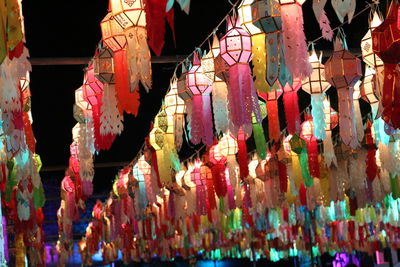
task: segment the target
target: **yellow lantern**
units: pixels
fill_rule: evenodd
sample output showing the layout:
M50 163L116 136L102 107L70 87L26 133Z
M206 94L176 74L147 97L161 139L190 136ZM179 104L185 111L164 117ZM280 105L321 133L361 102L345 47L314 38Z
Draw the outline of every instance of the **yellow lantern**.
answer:
M165 159L164 153L163 148L164 150L164 138L165 132L161 130L161 129L157 127L156 122L154 126L154 127L149 134L151 146L155 149L156 153L158 170L159 170L160 179L161 183L166 183L171 182L171 176L170 171L166 165L167 159Z

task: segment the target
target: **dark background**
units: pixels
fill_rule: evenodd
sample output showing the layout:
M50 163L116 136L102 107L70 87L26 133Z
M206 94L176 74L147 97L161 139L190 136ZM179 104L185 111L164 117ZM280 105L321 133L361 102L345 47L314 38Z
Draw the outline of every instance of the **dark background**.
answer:
M32 58L45 57L92 57L96 46L101 38L99 23L107 12L108 0L71 0L67 1L33 0L24 0L23 5L23 14L25 18L26 44ZM73 117L74 90L82 86L84 65L67 66L33 66L31 77L33 129L37 142L37 153L41 156L44 169L56 166L68 166L69 146L72 140L71 129L76 123ZM138 117L124 115L124 132L117 138L109 151L101 151L95 158L95 163L130 161L136 155L149 131L150 123L160 108L162 99L169 85L169 81L176 64L153 64L153 89L148 94L141 87L140 92L141 102ZM232 6L227 0L192 0L189 17L175 4L175 20L176 48L173 43L170 29L166 33L166 43L162 55L187 55L193 51L225 16ZM42 178L48 200L44 209L46 218L45 232L47 240L56 240L57 231L56 212L59 206L59 188L63 175L63 171L48 171L40 173ZM368 10L353 20L351 24L343 27L346 33L349 48L359 48L361 39L367 31L368 23ZM94 195L103 199L111 189L112 182L120 167L96 169L94 180ZM312 1L308 0L303 5L305 33L308 41L315 39L321 35L317 21L312 11ZM89 219L91 210L89 202L94 203L94 198L88 201L88 213L83 215L84 219L75 232L77 238L82 235ZM331 6L329 0L325 8L332 28L340 24ZM320 39L316 45L316 49L332 49L332 43ZM301 110L309 104L309 98L306 93L300 92L300 104ZM181 153L182 159L191 154L192 150L186 146ZM356 13L365 7L365 1L357 1ZM220 28L219 34L225 33L225 23ZM284 114L281 107L280 112L284 122ZM331 90L328 94L335 95L335 91ZM268 125L265 119L264 126ZM203 48L208 48L207 43Z

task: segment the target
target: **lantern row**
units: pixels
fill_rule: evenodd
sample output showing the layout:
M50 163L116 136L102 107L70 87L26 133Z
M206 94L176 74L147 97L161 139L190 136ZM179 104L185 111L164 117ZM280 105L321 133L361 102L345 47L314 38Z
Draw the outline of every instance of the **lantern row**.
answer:
M267 146L262 121L268 110L268 134L270 142L275 145L272 153L277 156L280 143L283 148L278 111L278 98L283 94L289 140L293 144L292 151L300 155L294 159L297 172L305 181L297 184L297 189L313 187L316 178L321 178L320 158L323 153L323 164L331 172L338 163L332 142L332 131L339 122L344 154L357 154L361 152L360 142L364 141L368 149L366 172L372 185L362 187L358 194L364 195L367 190L373 191L372 181L377 177L376 146L381 144L385 149L391 142L394 149L388 155L396 161L397 133L388 122L375 116L373 128L369 122L367 129L367 135L364 139L364 127L359 109L357 96L361 96L368 101L375 96L379 103L381 87L377 84L366 80L359 90L357 81L361 78L361 62L348 52L343 32L339 30L335 43L335 50L324 66L314 52L309 56L303 43L302 24L294 26L296 34L290 37L287 36L291 28L291 19L302 20L301 8L288 4L260 6L261 1L248 2L244 1L239 8L240 17L227 17L228 32L219 41L215 35L209 52L204 55L196 50L193 54L193 63L186 62L181 64L183 70L181 75L172 79L171 88L165 98L165 103L157 116L148 141L148 149L154 150L151 157L147 157L145 161L153 166L158 188L152 188L153 193L165 188L176 188L176 176L170 172L180 173L181 167L177 153L181 146L183 132L186 128L191 143L196 144L202 143L209 148L214 147L217 136L230 136L238 143L236 152L229 158L214 158L219 169L213 175L215 194L222 199L226 196L229 185L223 170L229 169L233 178L230 185L234 196L243 190L234 186L249 176L246 140L253 134L260 160L267 160ZM151 194L144 178L139 179L140 171L135 176L134 166L129 166L123 171L128 178L121 179L127 188L134 187L139 190L138 204L142 213L147 199ZM302 128L298 104L297 91L301 88L311 94L312 119L307 118ZM258 22L264 32L260 34L246 31L252 22L257 28L257 19L252 17L250 21L244 19L249 7L256 11L268 10L267 16L259 18ZM330 100L324 100L324 92L333 84L338 91L339 101L339 114L330 108ZM60 211L66 213L76 214L75 196L79 189L74 187L69 198L72 204L68 208L65 201ZM234 168L223 168L226 163L233 162L236 154L240 172L233 173ZM64 190L78 183L70 178L81 172L66 175ZM274 173L282 176L283 181L289 177L285 172L286 165L282 163ZM379 194L380 179L375 186L378 202L385 193ZM90 76L87 80L89 84L100 87L102 85ZM196 202L203 203L204 210L204 192L198 196L196 191ZM299 44L294 48L287 44L291 37ZM249 61L253 61L253 73L257 80L253 83ZM322 140L324 151L318 151L318 140ZM255 38L264 39L264 45L256 44ZM268 52L266 56L259 52L265 46ZM216 155L216 148L210 154L210 159ZM286 17L279 21L279 11ZM267 58L268 65L258 61ZM360 201L360 207L365 206L365 199ZM92 102L99 101L95 94ZM265 31L264 25L273 27ZM209 164L206 159L200 165ZM262 98L265 102L259 101L258 97ZM397 184L397 175L393 184ZM395 168L389 173L396 173ZM365 181L360 176L358 180Z
M29 73L31 72L31 65L28 60L29 52L25 45L25 37L21 1L3 1L1 19L5 24L0 27L1 36L0 41L0 180L1 203L0 208L0 266L24 266L27 258L31 266L45 266L44 239L42 227L44 219L42 208L45 202L44 190L39 173L42 164L39 155L35 153L36 141L32 129L31 98Z

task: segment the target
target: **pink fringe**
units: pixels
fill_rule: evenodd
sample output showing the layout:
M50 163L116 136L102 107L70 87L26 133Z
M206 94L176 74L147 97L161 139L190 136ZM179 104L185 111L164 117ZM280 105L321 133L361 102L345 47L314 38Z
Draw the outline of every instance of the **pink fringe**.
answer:
M285 113L287 124L287 129L289 133L290 134L299 133L300 131L300 115L298 101L298 96L296 91L292 91L290 92L286 92L283 94L283 98Z
M204 144L209 146L213 145L214 138L213 129L213 124L211 106L211 102L210 95L202 95L203 107L202 115L203 115L202 121L203 129L204 130L202 139Z
M191 127L192 125L191 132L191 142L196 145L200 143L203 136L203 128L202 119L203 121L202 115L203 103L203 99L201 95L194 95L192 99L192 110Z
M304 33L303 24L303 16L302 9L301 5L295 4L286 4L281 6L282 28L283 36L283 40L285 56L285 64L293 77L297 77L301 79L308 77L312 71L312 67L309 61L309 56L307 50L306 38Z
M319 20L319 25L322 32L322 37L327 40L330 41L332 41L334 33L330 25L330 22L324 10L323 9L320 17Z

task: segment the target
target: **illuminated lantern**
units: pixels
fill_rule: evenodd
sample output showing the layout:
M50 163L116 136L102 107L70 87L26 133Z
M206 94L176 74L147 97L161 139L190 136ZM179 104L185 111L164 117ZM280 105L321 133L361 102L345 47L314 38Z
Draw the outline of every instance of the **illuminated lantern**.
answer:
M336 87L338 93L339 115L340 135L344 144L354 149L359 145L356 133L356 126L354 122L354 111L352 95L353 95L353 87L362 76L360 60L347 51L347 46L344 41L343 47L339 38L336 38L334 47L334 51L332 55L325 64L325 73L327 81L332 85Z
M290 138L289 143L292 151L298 155L298 159L302 178L303 178L304 184L307 187L311 187L313 184L313 179L310 174L309 168L309 164L307 150L307 142L297 134L295 134ZM312 129L308 129L311 134Z
M313 50L309 58L311 65L313 70L310 76L303 80L302 85L302 89L311 95L312 116L314 123L314 135L317 139L324 140L326 136L324 128L325 128L324 112L323 100L324 98L324 92L328 90L331 85L326 81L325 74L325 70L324 66L321 62L322 53L319 59L317 56L315 50Z
M122 118L117 106L118 102L116 96L115 86L114 67L113 53L112 50L106 47L102 47L100 46L93 59L93 63L94 75L97 79L103 83L103 94L101 110L101 115L100 119L102 127L100 128L100 132L102 135L113 134L117 135L121 133L123 129Z
M118 0L110 0L111 9L113 18L122 29L126 37L127 43L127 60L129 71L131 88L131 92L137 88L139 80L147 91L151 88L151 56L147 41L146 18L144 7L143 0L128 1Z
M94 127L95 141L95 147L97 151L110 148L115 138L115 135L109 133L109 134L102 135L100 132L100 127L102 127L100 116L101 116L101 111L103 92L103 84L94 76L93 63L87 69L85 75L84 84L82 88L84 100L88 102L92 107L92 111Z
M148 203L148 197L146 183L146 179L145 175L139 165L140 164L144 165L145 164L149 164L144 160L144 156L143 155L133 167L133 175L138 181L138 185L139 195L138 199L139 203L139 207L142 211L143 210L145 209ZM138 162L141 161L141 163ZM149 174L146 175L149 176Z
M191 180L196 186L196 214L200 216L201 215L205 215L207 214L206 195L206 187L201 175L200 168L202 164L200 160L196 160L195 163L195 168L192 170L191 175Z
M229 133L223 136L218 142L219 150L222 156L226 157L229 171L230 184L235 188L237 184L238 176L239 178L238 168L238 164L236 160L236 155L238 152L238 144L236 139Z
M373 50L382 60L384 64L384 78L382 100L383 111L382 116L383 120L395 129L400 128L400 116L398 116L400 109L400 74L397 68L400 61L400 24L399 13L400 6L397 1L392 1L391 3L384 22L377 27L372 32L373 46Z
M357 138L360 143L362 142L364 135L364 128L363 124L362 117L359 100L361 96L361 92L360 88L361 80L359 80L355 85L354 87L353 96L354 116L356 127Z
M280 126L279 121L278 104L278 100L281 95L282 95L282 91L278 86L278 82L276 82L270 92L265 95L266 96L261 95L266 102L267 109L268 113L268 128L269 140L273 140L277 143L280 139Z
M102 39L107 46L113 51L113 60L115 77L115 87L118 104L118 108L121 115L124 111L130 114L136 115L138 110L139 102L139 94L137 89L131 93L129 78L129 72L127 64L127 41L123 29L121 28L113 17L109 12L101 22Z
M252 112L259 113L259 108L256 94L252 78L249 64L252 54L251 50L252 48L251 38L249 34L240 27L240 21L239 17L235 22L233 17L228 17L228 31L225 36L220 39L220 55L229 66L229 102L228 100L230 118L234 128L233 134L236 134L240 127L248 134L250 135L252 130Z
M183 130L184 124L184 116L186 107L185 103L178 95L177 83L177 79L173 79L170 85L170 91L166 94L165 99L165 110L168 116L173 116L174 120L173 123L174 127L173 132L175 135L175 144L178 151L179 151L182 145Z
M211 103L210 94L212 89L210 81L206 77L203 73L203 70L198 57L197 53L194 53L193 65L187 74L186 80L187 88L193 93L192 100L192 116L191 121L195 123L191 123L191 142L194 144L198 144L202 141L204 144L209 145L213 144L213 129L211 107Z
M167 159L165 159L163 148L164 148L164 137L165 133L159 128L155 126L151 131L149 137L150 135L150 142L151 146L155 149L157 158L157 164L161 183L166 183L170 181L170 171L167 166L166 168L166 163Z
M226 82L216 75L216 67L215 63L220 51L219 45L219 41L216 35L214 35L212 45L209 53L201 59L201 63L206 77L208 77L212 83L212 99L213 109L215 128L217 133L223 133L227 132L229 125L229 112L227 107L228 95L228 90Z
M369 66L375 69L379 67L383 66L383 62L377 54L373 52L372 31L373 31L382 23L382 19L380 14L375 10L372 20L369 21L369 29L361 41L362 55L363 61Z
M253 0L243 0L238 9L242 27L251 35L252 45L252 52L253 73L256 78L254 84L257 92L263 93L267 92L268 87L266 79L267 73L266 64L266 34L253 24L254 19L252 13L252 6L255 1Z
M172 167L177 171L181 170L180 169L180 164L179 157L178 157L175 145L174 132L174 120L173 116L167 114L164 108L163 108L159 114L157 114L157 126L165 133L164 138L164 150L163 148L165 158L168 163L168 167Z
M283 146L285 151L290 158L291 159L287 164L289 175L288 175L290 180L291 186L291 191L292 189L292 185L294 188L293 192L296 192L293 194L297 194L297 191L300 186L302 182L302 176L300 163L299 158L299 156L294 152L291 149L290 141L292 137L292 135L288 135L283 141Z
M190 138L191 135L191 127L192 107L192 98L193 94L187 87L187 80L186 82L187 76L187 71L186 62L182 64L182 70L181 74L178 79L177 83L177 87L178 95L182 100L184 100L186 107L186 115L188 134Z
M208 165L203 164L200 169L203 182L205 179L207 189L207 193L208 205L209 210L208 213L211 214L212 210L216 208L216 204L215 195L214 185L212 173L211 169L207 166Z
M306 141L307 145L308 162L310 174L313 178L319 178L320 176L319 164L318 157L318 144L317 140L313 134L314 132L314 125L312 120L310 119L302 123L302 128L301 132L300 137Z
M280 83L280 88L284 92L283 96L283 100L286 120L287 124L287 129L289 134L299 133L300 129L300 116L297 91L301 88L302 82L298 79L293 79L293 85L289 85L287 82L283 87Z
M215 192L216 194L219 198L224 197L227 193L227 184L225 174L225 164L227 160L226 157L221 154L219 145L215 145L210 148L209 155L210 161L213 165L211 169L213 178Z
M294 78L304 79L310 75L312 71L312 68L308 58L306 39L304 34L302 5L306 0L279 0L282 22L282 36L284 47L284 52L285 64L291 74Z
M280 6L274 2L276 0L254 0L251 6L253 24L266 34L266 39L265 44L267 53L266 53L267 81L271 87L275 82L278 77L279 69L279 50L281 39L278 37L281 32L282 28L282 24L280 10ZM260 64L264 61L261 59ZM283 57L281 61L284 61Z

